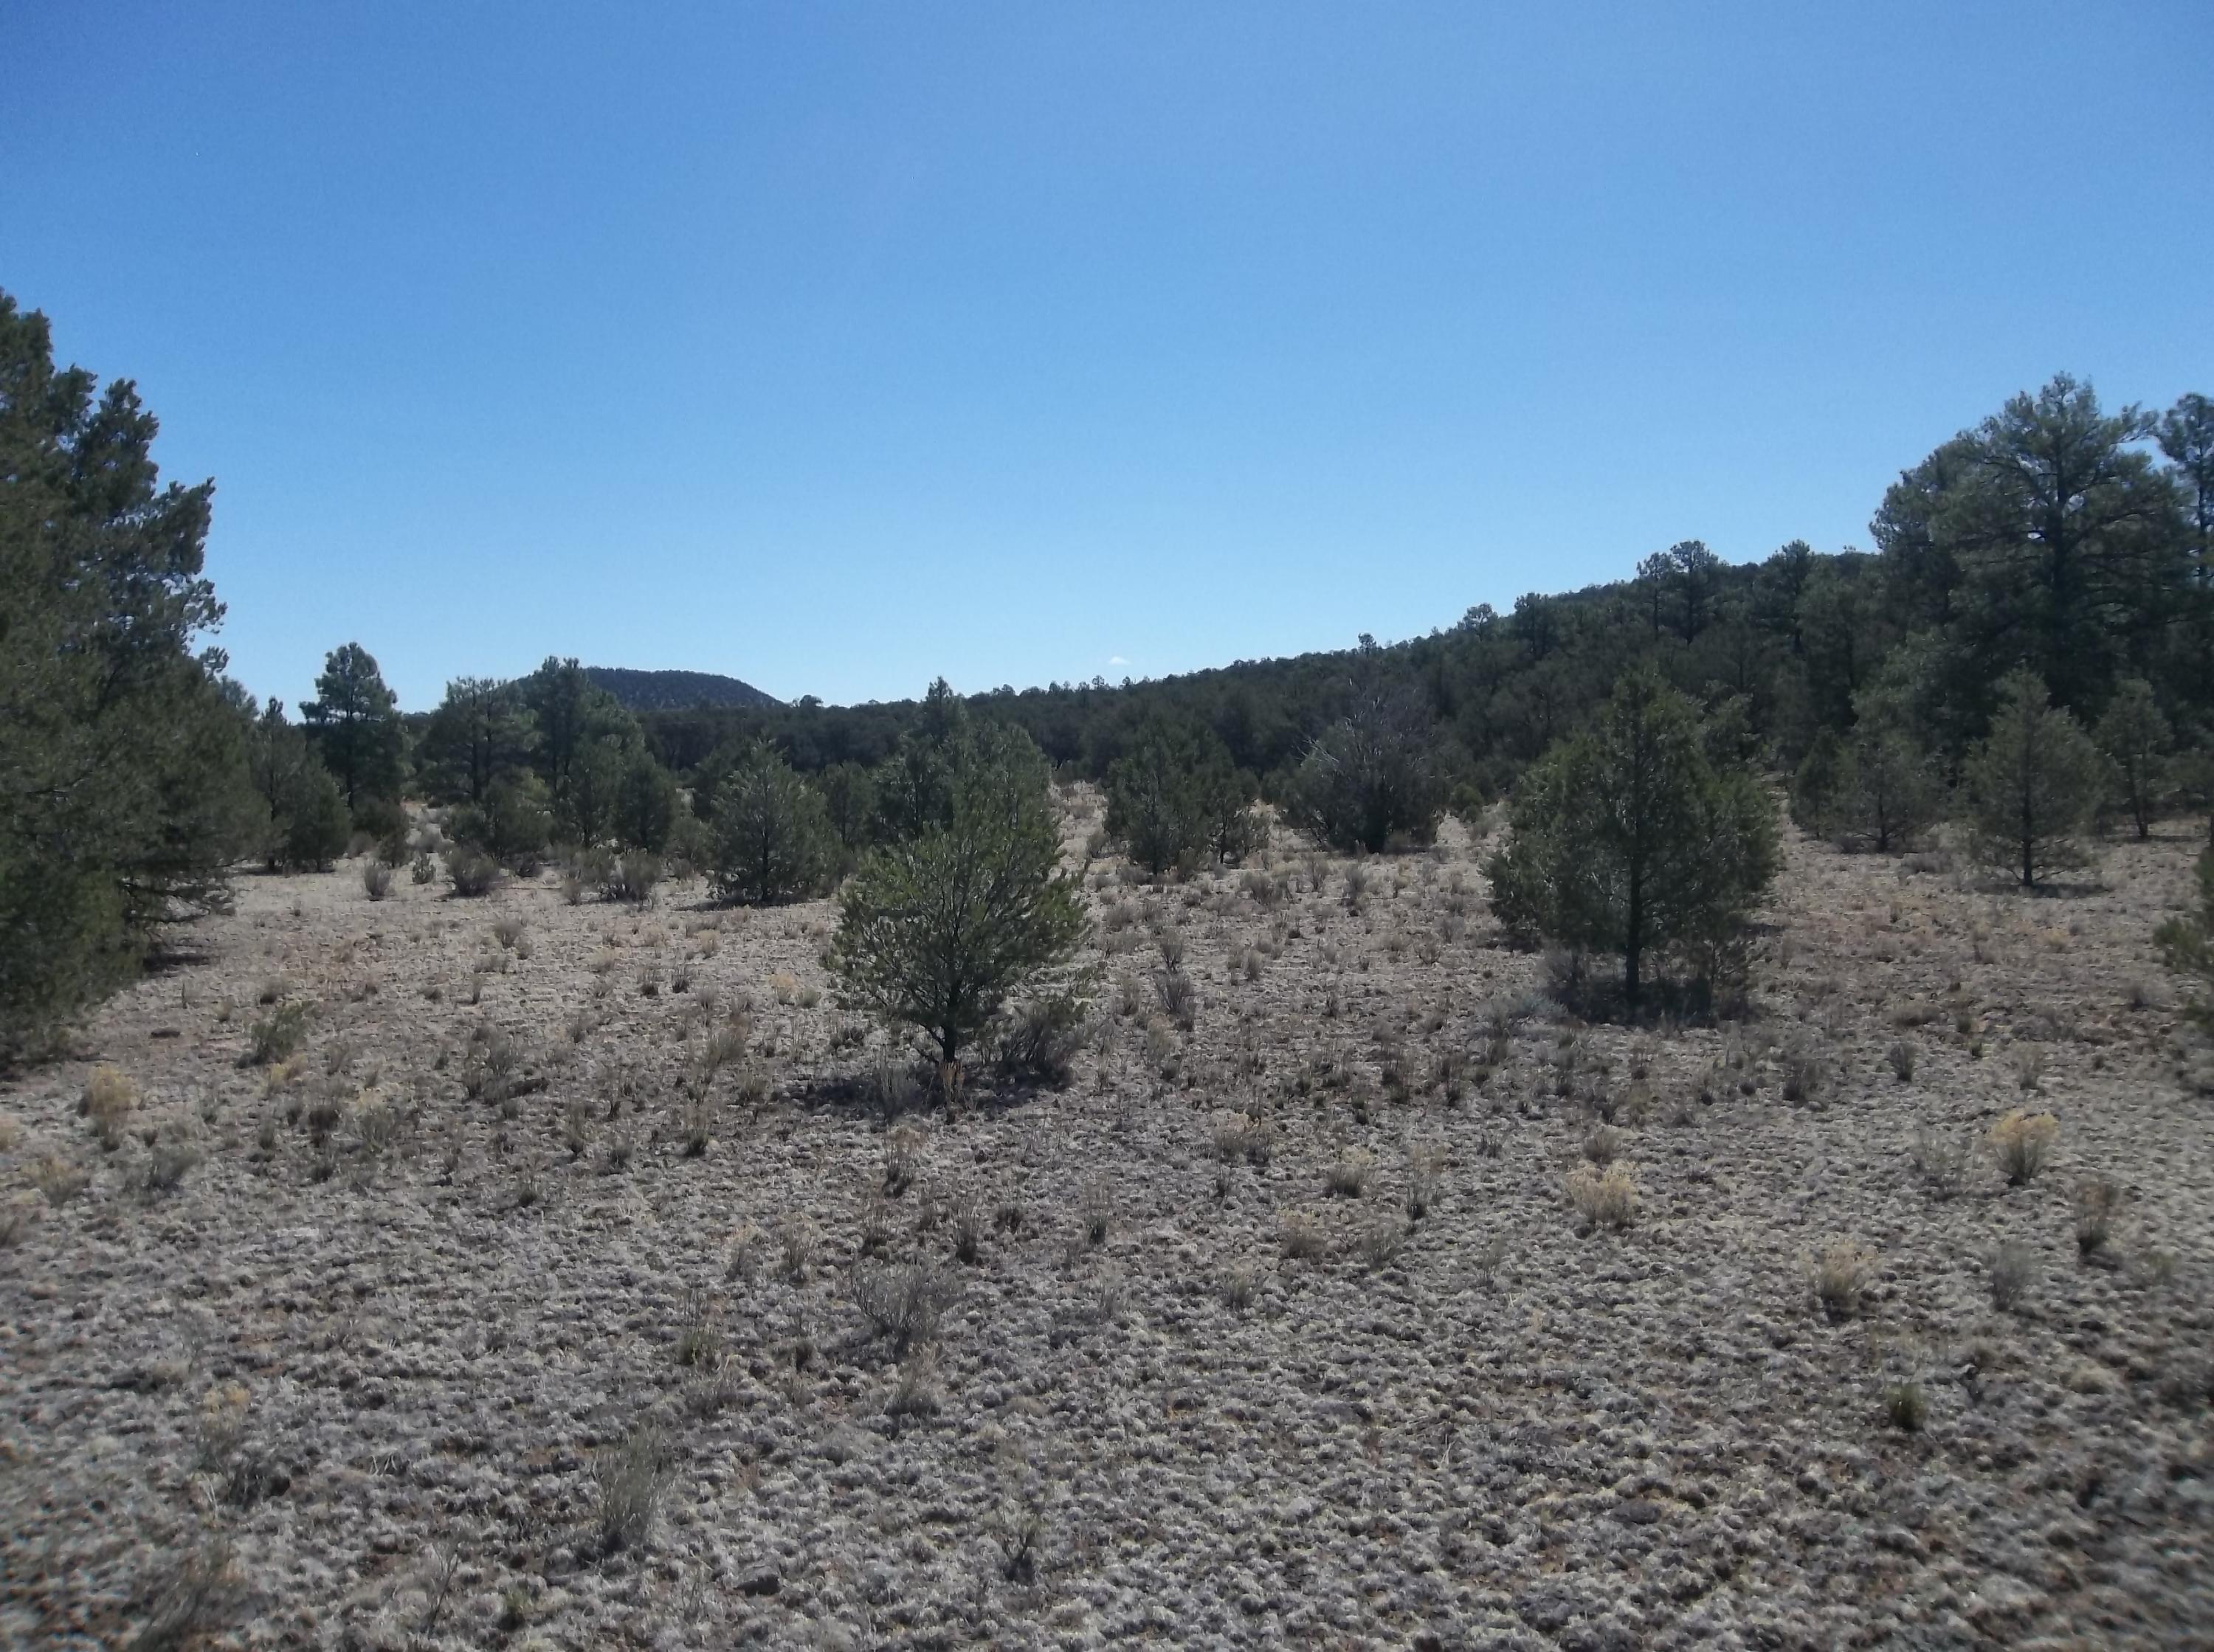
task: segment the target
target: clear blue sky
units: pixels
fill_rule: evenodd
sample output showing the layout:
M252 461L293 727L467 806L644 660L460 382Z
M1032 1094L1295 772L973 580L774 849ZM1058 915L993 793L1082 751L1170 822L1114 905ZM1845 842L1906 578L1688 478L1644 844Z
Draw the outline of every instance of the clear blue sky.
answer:
M164 472L219 485L211 554L235 673L257 692L301 698L328 647L359 639L411 709L431 704L449 675L519 674L544 656L731 672L782 697L902 698L942 671L963 689L1167 671L1428 631L1476 603L1626 575L1636 557L1687 536L1742 561L1789 539L1860 545L1886 484L1943 437L2062 369L2090 377L2110 403L2214 391L2208 164L2214 153L2214 5L1761 4L1594 9L1468 4L131 5L26 3L9 9L0 122L0 286L53 318L58 352L101 374L133 375L162 421Z

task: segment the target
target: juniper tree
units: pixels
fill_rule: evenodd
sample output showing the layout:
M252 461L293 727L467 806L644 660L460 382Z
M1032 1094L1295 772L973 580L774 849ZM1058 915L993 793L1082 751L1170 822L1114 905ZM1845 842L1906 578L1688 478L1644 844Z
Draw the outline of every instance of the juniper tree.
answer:
M1293 777L1285 805L1291 822L1334 849L1379 852L1398 841L1426 843L1433 838L1444 810L1446 788L1439 764L1434 722L1426 702L1406 687L1384 680L1376 664L1374 644L1364 643L1352 711L1316 737Z
M1105 830L1125 844L1132 861L1156 877L1197 852L1204 835L1198 742L1186 731L1157 720L1147 725L1108 771Z
M817 893L825 876L831 832L821 796L798 777L773 747L758 741L750 746L716 791L711 826L713 859L712 882L718 899L759 905Z
M831 954L846 1004L922 1033L943 1064L957 1063L1016 994L1065 991L1074 984L1070 968L1085 926L1078 880L1061 869L1058 826L1049 801L1045 762L1026 735L1011 727L970 728L963 722L937 745L945 808L868 852L840 894L840 920Z
M1509 932L1616 954L1622 958L1625 997L1636 1007L1652 959L1678 948L1710 954L1737 931L1761 898L1777 868L1773 804L1755 777L1744 769L1716 770L1703 747L1695 706L1648 668L1624 675L1592 726L1558 742L1523 777L1514 795L1509 841L1489 863L1495 909Z

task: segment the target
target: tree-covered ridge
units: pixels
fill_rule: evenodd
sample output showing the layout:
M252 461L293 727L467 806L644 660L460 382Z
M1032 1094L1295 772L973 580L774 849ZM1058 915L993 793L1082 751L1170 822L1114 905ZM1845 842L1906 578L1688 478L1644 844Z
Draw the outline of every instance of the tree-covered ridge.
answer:
M2214 690L2214 403L2188 395L2165 414L2103 410L2089 387L2064 375L2007 405L1906 470L1875 507L1873 551L1823 552L1795 540L1758 562L1728 564L1691 539L1644 558L1630 578L1563 594L1526 594L1505 613L1480 604L1448 628L1400 643L1247 662L1141 683L1085 682L969 695L975 711L1024 726L1055 763L1100 780L1148 727L1164 721L1207 729L1277 800L1324 734L1386 686L1419 699L1435 727L1438 761L1459 796L1499 797L1553 742L1587 722L1627 667L1645 661L1709 710L1731 700L1771 761L1795 769L1826 730L1841 737L1875 713L1953 781L1996 707L1998 679L2020 666L2046 680L2057 706L2095 724L2125 681L2142 680L2181 745L2203 744ZM641 719L657 753L680 771L701 764L725 742L768 738L802 771L882 762L920 713L915 703L651 712Z
M738 679L724 674L679 669L646 670L591 666L584 670L592 685L609 692L626 709L635 712L707 707L774 707L780 704L776 698Z

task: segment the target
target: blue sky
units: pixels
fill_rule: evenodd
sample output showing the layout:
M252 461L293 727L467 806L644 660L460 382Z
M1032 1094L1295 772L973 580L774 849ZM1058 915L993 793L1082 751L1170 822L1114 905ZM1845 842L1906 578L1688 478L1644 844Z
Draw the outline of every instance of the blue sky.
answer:
M235 674L258 692L301 698L330 646L360 640L411 709L430 705L450 675L518 674L543 656L730 672L785 698L901 698L941 671L963 689L1168 671L1428 631L1476 603L1625 575L1639 556L1687 536L1742 561L1791 538L1861 546L1884 486L1937 442L2061 369L2090 377L2110 403L2214 391L2205 162L2214 147L2214 6L1948 6L1006 5L649 6L27 5L12 12L0 127L0 287L52 317L59 354L136 380L162 422L165 473L218 481L211 556Z

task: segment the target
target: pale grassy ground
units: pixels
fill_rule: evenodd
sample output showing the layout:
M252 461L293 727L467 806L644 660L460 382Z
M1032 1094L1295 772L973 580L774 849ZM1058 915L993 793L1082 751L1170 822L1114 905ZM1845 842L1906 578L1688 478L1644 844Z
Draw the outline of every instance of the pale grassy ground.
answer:
M892 1045L835 1009L821 963L831 907L715 913L697 886L664 890L648 911L562 902L551 879L467 903L407 881L372 905L357 874L242 881L238 915L203 927L204 960L155 976L95 1016L75 1058L0 1088L0 1185L21 1214L0 1258L0 1642L77 1647L127 1643L192 1557L213 1555L215 1645L578 1646L1090 1644L1717 1646L2182 1644L2211 1641L2208 1286L2214 1251L2214 1135L2175 1056L2177 1016L2149 935L2186 890L2193 843L2182 824L2152 844L2109 844L2095 891L2034 900L1796 841L1763 940L1750 1020L1679 1030L1583 1027L1531 1002L1540 961L1497 946L1470 844L1370 868L1367 895L1349 907L1344 866L1278 855L1289 899L1265 905L1232 873L1159 893L1099 882L1103 1024L1067 1088L910 1116L896 1137L853 1086ZM962 1286L933 1350L901 1369L852 1303L864 1253L937 1264ZM2057 1119L2051 1167L2013 1189L1979 1147L1958 1198L1934 1198L1909 1160L1917 1126L1965 1144L2020 1105ZM604 1552L598 1471L640 1423L662 1429L666 1491L644 1543ZM743 1052L714 1082L712 1140L688 1157L679 1118L688 1062L736 1009ZM1565 1190L1587 1149L1627 1167L1637 1205L1626 1230L1581 1231ZM301 1058L277 1070L237 1065L263 996L311 1006ZM119 1069L138 1096L113 1151L77 1108L95 1061ZM1833 1320L1814 1301L1813 1261L1836 1243L1868 1254L1857 1313ZM1178 932L1199 1003L1189 1033L1159 1012L1157 933ZM2079 1259L2071 1196L2094 1175L2121 1190L2109 1245ZM2012 1242L2032 1275L2015 1312L1992 1305L1987 1259ZM1230 1109L1268 1120L1266 1161L1217 1152ZM1928 1404L1918 1435L1887 1422L1886 1386L1914 1380ZM173 1143L204 1155L169 1192L144 1185ZM513 1065L481 1071L482 1028L505 1035ZM1783 1099L1798 1055L1816 1058L1813 1094ZM983 1229L974 1264L953 1257L963 1210ZM1492 1045L1491 1007L1534 1008Z

